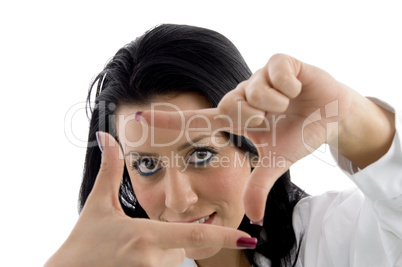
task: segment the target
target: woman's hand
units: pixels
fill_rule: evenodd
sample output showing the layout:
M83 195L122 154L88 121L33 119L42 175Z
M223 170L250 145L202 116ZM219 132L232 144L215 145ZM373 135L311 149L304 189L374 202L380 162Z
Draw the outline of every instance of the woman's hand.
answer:
M244 194L245 212L252 221L260 221L264 213L266 197L275 182L292 164L311 153L323 144L327 143L357 165L362 168L378 159L389 149L394 133L393 114L381 108L344 85L338 82L325 71L297 60L289 56L279 54L272 57L264 68L260 69L247 80L241 83L224 97L216 108L178 113L177 112L145 111L142 115L150 126L190 131L201 128L213 131L221 130L244 135L251 139L258 149L260 160L252 173Z
M46 266L164 266L169 267L178 266L183 262L185 255L184 248L207 247L223 247L237 249L246 247L238 247L238 238L246 238L246 242L257 242L247 234L238 230L209 225L201 225L177 223L167 223L143 219L134 219L126 216L120 205L118 194L124 167L124 162L120 148L116 141L108 134L99 132L99 140L103 147L102 162L101 167L92 191L87 200L78 221L67 240L53 256L47 261Z

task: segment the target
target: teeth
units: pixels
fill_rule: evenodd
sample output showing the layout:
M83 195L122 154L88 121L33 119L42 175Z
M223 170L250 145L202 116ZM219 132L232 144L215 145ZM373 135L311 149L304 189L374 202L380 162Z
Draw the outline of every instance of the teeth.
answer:
M202 224L210 218L208 215L207 217L205 217L199 220L192 222L195 224Z

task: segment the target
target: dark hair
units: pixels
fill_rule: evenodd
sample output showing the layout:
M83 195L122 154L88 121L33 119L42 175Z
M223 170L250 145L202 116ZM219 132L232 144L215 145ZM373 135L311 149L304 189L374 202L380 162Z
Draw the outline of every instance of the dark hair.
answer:
M95 106L92 111L82 185L80 192L79 211L81 211L92 188L99 169L101 158L101 152L95 144L95 133L99 130L108 132L116 137L115 123L113 114L117 106L124 104L139 104L150 103L155 96L175 93L192 92L197 92L205 96L214 108L226 93L235 88L238 84L251 76L251 72L238 50L227 38L216 32L202 28L184 25L173 25L169 24L156 27L122 48L117 53L107 64L103 71L96 76L90 88L86 104L91 108L91 94L96 90ZM271 260L273 266L287 266L296 261L296 239L292 224L292 215L294 206L306 194L291 182L289 172L285 172L277 181L270 192L266 204L266 210L263 228L251 224L246 215L238 228L260 238L256 250L244 250L251 264L258 266L255 260L256 252ZM136 199L126 167L125 169L120 190L120 200L122 208L127 215L133 217L148 217ZM232 141L237 147L244 151L257 154L255 147L245 137L228 134Z

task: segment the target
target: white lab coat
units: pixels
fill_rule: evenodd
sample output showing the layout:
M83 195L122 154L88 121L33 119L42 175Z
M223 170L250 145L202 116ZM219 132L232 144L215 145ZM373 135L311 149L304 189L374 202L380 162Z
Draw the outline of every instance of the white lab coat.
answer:
M351 162L342 156L338 157L340 167L357 186L357 188L339 192L328 192L322 195L308 197L299 201L294 210L293 217L293 225L298 241L302 238L299 257L296 266L313 267L341 267L345 266L362 267L378 267L397 266L402 267L402 118L397 111L396 122L397 131L390 149L381 159L361 170L357 169ZM181 267L197 267L196 263L192 260L186 258ZM390 110L395 111L392 107L376 99L371 99L375 102ZM270 266L269 260L260 256L261 266Z

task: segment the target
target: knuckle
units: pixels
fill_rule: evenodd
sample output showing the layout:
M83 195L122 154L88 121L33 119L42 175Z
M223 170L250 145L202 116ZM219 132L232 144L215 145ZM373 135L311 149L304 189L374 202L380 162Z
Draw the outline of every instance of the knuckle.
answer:
M273 74L272 75L272 82L274 86L278 89L285 89L287 88L283 88L286 86L287 82L290 77L284 73L282 72L277 72Z
M224 235L220 237L223 245L229 245L233 243L232 241L233 241L230 235L224 234Z
M261 94L259 92L258 88L254 87L250 88L249 86L246 91L246 96L247 100L251 105L255 105L259 103L261 100Z
M246 87L249 82L250 78L251 79L250 77L249 80L245 80L239 83L234 90L241 91L245 88L243 87Z
M111 174L115 172L119 172L124 170L124 162L119 160L103 160L101 161L100 170L104 173Z
M224 97L221 102L220 104L219 102L218 109L219 113L222 114L226 115L230 114L231 111L233 107L233 104L229 102L231 101L226 101L225 97Z
M255 182L249 184L248 189L251 190L252 193L256 195L262 194L264 195L268 193L268 190L266 184L262 182L257 181L253 181Z
M100 171L104 172L108 172L108 171L110 168L110 163L106 160L102 160L101 163L100 167Z
M200 229L192 229L189 233L189 239L191 243L194 247L200 247L205 242L206 238L204 231Z
M143 251L139 260L137 256L135 259L132 260L137 264L134 266L149 267L153 267L160 266L158 261L158 257L155 257L155 253L151 251Z
M170 257L174 258L174 261L178 263L178 265L184 261L186 256L185 249L174 249L169 251Z
M289 105L290 101L288 98L284 98L282 101L282 102L279 106L278 104L277 112L285 112L287 109Z
M186 254L184 249L180 249L179 251L178 249L178 258L180 262L183 262L185 260Z
M148 258L147 256L148 260L145 266L150 267L155 267L160 266L160 263L158 258L152 253L151 252Z
M288 93L288 94L290 98L296 98L301 92L301 86L293 86L295 87L291 89L293 90Z
M281 53L277 53L273 55L272 55L270 59L269 58L269 63L276 62L280 62L286 60L290 59L289 58L289 56L285 54Z
M148 233L147 231L144 231L136 237L133 241L131 245L133 247L147 247L152 245L153 243L153 237L152 233Z

